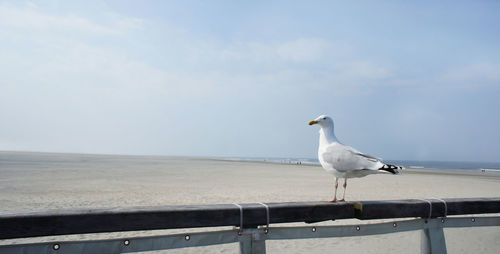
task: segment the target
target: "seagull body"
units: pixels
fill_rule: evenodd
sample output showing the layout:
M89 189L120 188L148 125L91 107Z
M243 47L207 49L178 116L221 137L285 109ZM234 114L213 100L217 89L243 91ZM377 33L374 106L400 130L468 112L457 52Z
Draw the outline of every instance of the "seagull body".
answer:
M310 120L309 125L313 125L317 124L321 126L320 133L318 153L318 158L323 168L329 173L333 174L335 177L335 189L333 202L337 201L336 196L339 178L344 178L344 192L342 198L338 201L344 201L346 187L348 178L354 178L363 177L371 174L386 173L398 174L397 169L404 169L401 167L383 163L380 159L363 153L349 146L342 144L336 137L334 133L334 126L333 121L330 117L323 115L311 121Z

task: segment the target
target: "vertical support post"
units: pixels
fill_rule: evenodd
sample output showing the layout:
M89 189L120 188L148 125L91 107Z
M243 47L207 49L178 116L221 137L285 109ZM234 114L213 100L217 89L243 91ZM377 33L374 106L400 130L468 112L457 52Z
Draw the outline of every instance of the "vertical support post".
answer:
M251 235L247 234L243 234L243 231L239 239L240 239L239 243L240 249L240 254L251 254L252 252L252 242Z
M265 241L265 236L262 235L264 234L261 229L254 228L250 228L248 229L244 229L240 237L240 243L239 241L240 249L240 253L243 254L265 254L266 252Z
M442 227L436 226L438 227L433 227L427 228L421 231L421 254L447 254L444 232ZM434 225L439 225L437 219L432 219L428 221Z

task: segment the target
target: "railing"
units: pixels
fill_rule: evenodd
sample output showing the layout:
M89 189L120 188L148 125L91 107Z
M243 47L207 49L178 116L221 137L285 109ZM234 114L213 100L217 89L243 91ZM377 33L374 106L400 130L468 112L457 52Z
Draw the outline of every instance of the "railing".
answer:
M126 253L212 245L239 242L241 253L265 253L265 240L276 240L360 236L422 230L422 253L447 253L443 228L458 227L500 226L500 217L446 217L453 215L500 213L500 198L475 198L473 199L440 199L344 202L337 203L323 202L236 204L189 206L176 206L57 211L20 213L0 212L0 239L7 239L76 234L185 228L228 226L236 226L238 229L206 232L99 240L45 242L22 244L0 245L0 253ZM312 223L321 221L356 218L361 220L407 218L418 218L372 224L332 226L271 227L268 224L298 222Z

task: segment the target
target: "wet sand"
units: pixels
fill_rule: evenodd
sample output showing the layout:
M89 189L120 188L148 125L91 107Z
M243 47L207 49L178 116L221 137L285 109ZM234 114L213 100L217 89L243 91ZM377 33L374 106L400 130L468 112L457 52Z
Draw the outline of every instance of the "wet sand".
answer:
M0 152L0 211L68 209L203 204L307 201L331 200L333 192L333 176L329 175L318 166L296 165L256 162L174 157L93 155L15 152ZM346 200L378 200L428 198L500 197L500 174L439 173L412 171L404 171L402 175L374 175L363 178L349 180ZM268 253L319 253L332 252L369 253L420 253L420 231L378 236L267 242ZM500 247L500 226L487 228L445 229L448 253L496 253ZM219 246L194 248L165 251L177 253L238 253L237 243ZM357 219L319 223L323 225L357 224ZM78 239L83 237L67 236L66 239ZM137 233L118 233L131 236Z

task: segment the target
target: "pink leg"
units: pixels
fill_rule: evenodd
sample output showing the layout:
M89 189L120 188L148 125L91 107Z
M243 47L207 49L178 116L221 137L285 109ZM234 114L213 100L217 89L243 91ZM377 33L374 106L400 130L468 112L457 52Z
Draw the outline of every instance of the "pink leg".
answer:
M334 191L334 197L332 201L329 202L334 202L338 201L336 199L338 184L338 178L335 178L335 183L334 188L335 186Z
M343 186L344 190L342 197L343 198L338 201L345 201L345 195L347 183L347 178L345 178Z

